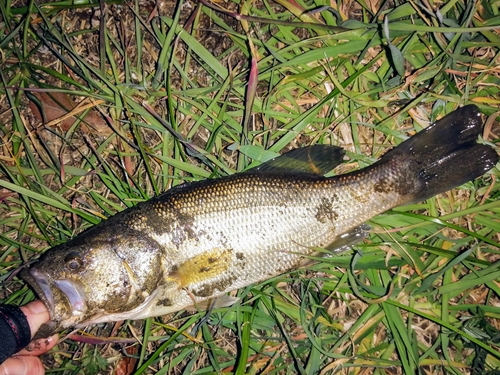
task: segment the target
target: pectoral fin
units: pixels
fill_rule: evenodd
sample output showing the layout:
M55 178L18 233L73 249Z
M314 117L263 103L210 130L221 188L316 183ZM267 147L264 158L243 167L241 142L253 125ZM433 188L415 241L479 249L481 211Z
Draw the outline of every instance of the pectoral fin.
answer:
M190 285L213 279L227 270L230 266L232 262L232 255L233 251L230 249L213 249L196 256L175 267L169 275L169 278L174 280L181 288L186 288Z

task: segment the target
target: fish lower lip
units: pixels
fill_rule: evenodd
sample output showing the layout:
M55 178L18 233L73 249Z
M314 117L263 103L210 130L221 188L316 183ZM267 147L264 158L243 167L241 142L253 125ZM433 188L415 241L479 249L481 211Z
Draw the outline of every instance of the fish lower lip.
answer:
M84 295L80 287L75 282L67 280L53 280L58 289L60 289L62 293L64 293L70 304L73 312L83 312L85 309L85 302Z

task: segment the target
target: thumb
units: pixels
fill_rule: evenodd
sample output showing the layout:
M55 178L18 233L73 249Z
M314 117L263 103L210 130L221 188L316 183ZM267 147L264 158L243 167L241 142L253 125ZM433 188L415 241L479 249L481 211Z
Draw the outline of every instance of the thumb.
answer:
M38 357L22 356L17 357L12 357L8 359L0 365L0 375L43 375L45 371L41 361Z
M31 336L33 337L40 327L42 325L50 320L50 316L45 306L41 300L37 300L19 308L26 316L31 332ZM18 353L17 355L24 355L37 356L51 349L58 342L58 335L54 335L50 337L32 341L29 346Z
M42 301L38 300L31 302L24 306L19 307L25 315L28 321L31 331L31 336L33 336L43 323L44 324L50 320L50 316L48 311Z

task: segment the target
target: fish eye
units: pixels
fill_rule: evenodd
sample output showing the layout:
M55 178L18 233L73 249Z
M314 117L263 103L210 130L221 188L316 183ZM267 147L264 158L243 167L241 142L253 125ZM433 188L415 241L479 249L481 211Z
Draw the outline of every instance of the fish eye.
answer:
M71 271L76 271L82 267L83 265L83 261L81 257L77 253L71 252L64 259L65 264L67 269Z

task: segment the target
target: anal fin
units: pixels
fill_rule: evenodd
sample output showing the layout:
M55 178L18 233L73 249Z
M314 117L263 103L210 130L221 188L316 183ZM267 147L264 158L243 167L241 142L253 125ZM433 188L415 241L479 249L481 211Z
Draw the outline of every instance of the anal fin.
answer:
M363 224L341 235L333 242L325 247L329 251L326 256L328 257L333 255L345 252L352 249L353 246L367 238L369 234L370 226L367 224Z
M337 237L333 242L305 258L297 267L302 267L310 265L320 261L318 258L328 258L347 251L351 250L353 246L367 238L370 230L370 226L366 224L363 224Z

